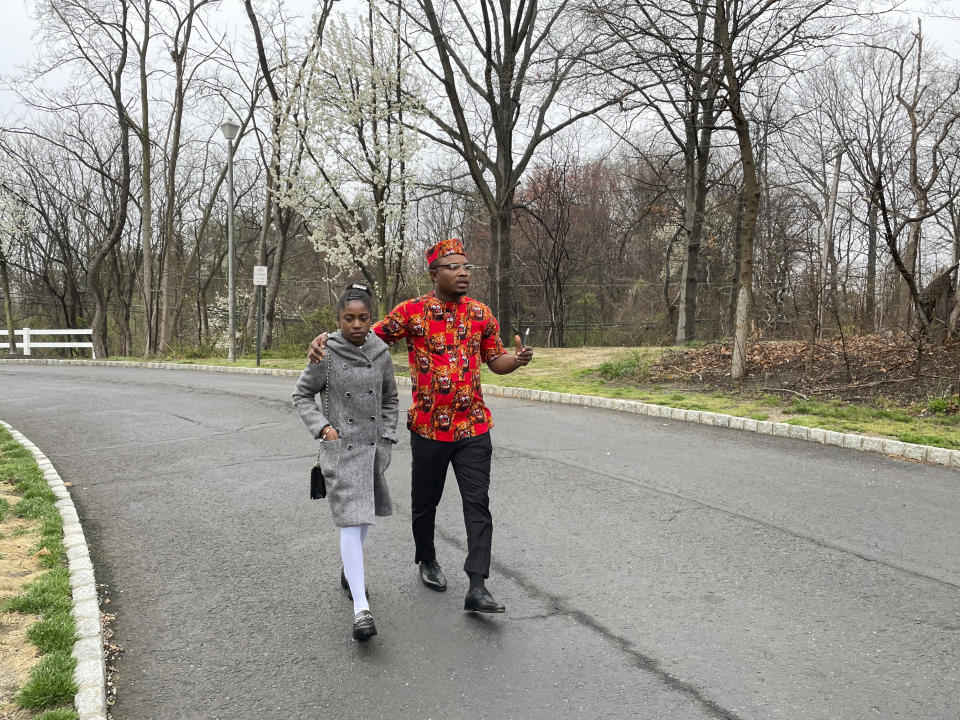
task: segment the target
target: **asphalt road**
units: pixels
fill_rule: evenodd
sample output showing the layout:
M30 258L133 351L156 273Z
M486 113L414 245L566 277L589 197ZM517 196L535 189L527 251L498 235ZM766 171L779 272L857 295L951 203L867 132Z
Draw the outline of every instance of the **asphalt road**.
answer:
M438 520L438 552L451 586L443 595L418 584L409 529L409 440L403 431L389 473L397 513L371 529L366 548L371 604L380 634L364 647L350 639L352 607L339 587L339 543L325 502L306 500L314 444L289 403L294 380L287 378L113 368L0 365L0 417L35 441L68 482L87 534L98 580L110 587L116 641L123 646L115 719L504 719L895 718L956 720L960 715L960 472L774 437L586 408L494 399L492 508L494 515L494 566L488 586L507 607L506 616L474 616L463 612L465 543L457 489L451 475Z

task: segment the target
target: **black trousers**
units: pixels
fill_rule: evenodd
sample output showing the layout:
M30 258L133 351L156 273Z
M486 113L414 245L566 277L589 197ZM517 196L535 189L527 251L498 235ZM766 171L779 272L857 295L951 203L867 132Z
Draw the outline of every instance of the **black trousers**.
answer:
M467 539L468 553L464 568L465 572L480 574L485 578L489 576L492 536L492 522L488 498L492 445L489 433L452 442L430 440L411 431L412 467L412 487L411 492L412 526L416 549L415 562L436 560L434 540L436 509L442 496L448 466L452 463L462 500Z

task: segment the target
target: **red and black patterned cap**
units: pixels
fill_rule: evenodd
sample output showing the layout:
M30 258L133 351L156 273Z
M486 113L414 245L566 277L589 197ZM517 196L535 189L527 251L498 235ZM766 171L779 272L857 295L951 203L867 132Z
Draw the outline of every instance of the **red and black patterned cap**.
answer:
M426 251L426 258L428 266L432 265L435 261L448 255L457 254L461 254L465 255L463 245L460 239L454 238L449 238L435 244Z

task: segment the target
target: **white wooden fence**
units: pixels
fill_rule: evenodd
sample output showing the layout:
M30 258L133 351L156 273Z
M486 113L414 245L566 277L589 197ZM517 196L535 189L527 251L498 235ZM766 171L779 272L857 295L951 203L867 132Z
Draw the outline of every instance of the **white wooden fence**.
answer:
M20 338L15 340L16 347L25 355L30 356L33 348L90 348L94 360L96 357L92 342L37 342L32 339L37 336L78 335L92 336L92 329L32 329L27 327L14 331L14 334ZM0 342L0 350L9 349L9 342ZM9 331L0 329L0 338L7 338Z

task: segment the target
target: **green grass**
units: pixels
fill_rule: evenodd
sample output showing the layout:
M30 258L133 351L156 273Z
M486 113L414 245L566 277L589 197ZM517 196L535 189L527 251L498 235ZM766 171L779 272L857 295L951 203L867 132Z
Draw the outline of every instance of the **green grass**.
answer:
M9 514L11 509L11 505L9 501L5 498L0 497L0 522L5 521Z
M76 625L71 612L72 600L68 570L65 566L65 552L62 540L62 521L54 504L55 498L29 451L17 444L7 430L0 427L0 479L14 485L23 496L10 510L19 517L41 520L38 528L20 528L14 535L38 532L40 538L33 550L41 553L40 562L49 569L34 580L23 586L20 593L3 603L1 610L41 616L27 631L28 639L37 647L41 657L31 670L28 681L16 694L14 699L22 708L37 709L51 708L39 717L48 720L76 720L77 714L68 708L56 707L71 704L78 689L72 677L77 661L70 656L76 636Z
M63 651L70 653L77 638L75 622L69 610L61 610L46 615L28 629L27 636L31 643L37 647L41 654Z
M76 661L67 651L57 651L43 656L31 670L29 680L15 695L16 702L23 707L31 709L39 709L57 705L64 705L72 702L77 691L77 686L73 678Z
M247 367L257 367L255 353L239 356L234 363L230 363L226 356L189 356L163 356L146 359L142 357L112 356L108 360L132 362L166 362L191 365L201 365ZM260 367L302 370L306 363L306 345L304 345L298 358L291 353L283 354L272 351L262 354Z
M78 720L78 715L74 710L66 708L58 708L60 709L49 710L44 712L40 715L35 717L34 720Z
M36 519L42 518L47 511L50 505L50 501L44 498L37 497L25 498L14 507L16 515L23 518Z
M863 433L960 450L960 397L935 398L906 408L881 400L872 406L784 397L770 393L754 396L734 392L698 391L687 383L684 388L649 381L649 369L665 353L675 349L661 347L613 348L536 348L535 362L522 370L503 377L483 368L482 381L489 384L640 401L653 404L727 414L760 420L787 422L843 432ZM289 346L284 353L266 353L261 366L300 369L304 366L304 348ZM172 358L168 361L215 365L230 365L224 357ZM404 348L397 348L393 357L399 375L407 375ZM247 354L234 364L250 368L255 365L255 356ZM690 348L704 343L689 343Z
M2 606L3 610L31 614L67 610L71 608L69 573L66 567L58 567L45 573L35 580L24 586L24 592L7 600Z

